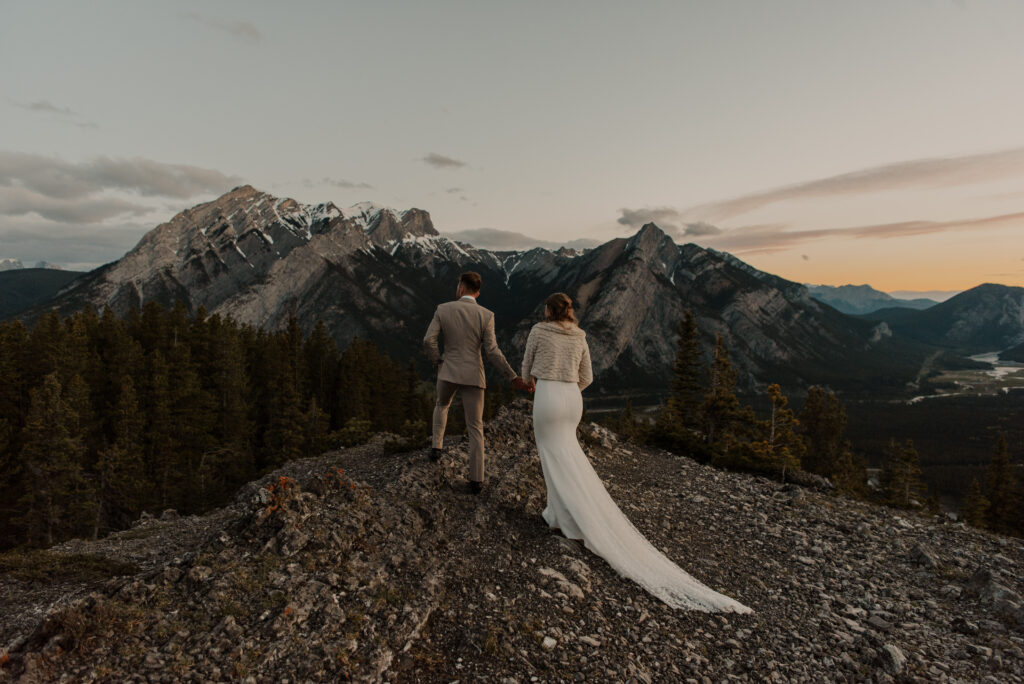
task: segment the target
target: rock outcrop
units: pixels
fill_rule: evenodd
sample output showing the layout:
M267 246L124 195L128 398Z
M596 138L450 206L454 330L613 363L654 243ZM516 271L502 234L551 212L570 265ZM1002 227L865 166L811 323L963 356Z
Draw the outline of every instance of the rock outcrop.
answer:
M70 542L54 552L98 555L137 565L138 574L65 589L67 593L36 627L19 618L47 606L20 580L2 577L5 606L0 626L7 643L0 678L27 682L124 680L145 681L539 681L1024 681L1024 626L1021 621L1022 543L933 518L917 517L758 477L722 472L683 457L632 445L597 427L581 428L583 443L614 499L647 537L698 579L754 608L752 616L673 611L616 573L581 546L547 529L539 516L545 497L527 409L523 403L502 411L488 426L488 487L477 497L465 491L466 447L458 439L438 465L428 461L426 450L402 451L386 440L293 463L240 490L235 503L204 518L152 518L99 542Z

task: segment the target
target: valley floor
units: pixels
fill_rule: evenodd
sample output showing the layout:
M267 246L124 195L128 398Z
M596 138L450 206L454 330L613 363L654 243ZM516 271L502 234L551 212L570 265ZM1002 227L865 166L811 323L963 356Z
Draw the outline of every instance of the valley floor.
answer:
M488 424L488 486L478 498L465 492L466 448L457 442L438 466L423 451L396 454L383 442L293 463L241 491L237 503L204 519L154 520L100 542L64 544L60 552L97 554L137 564L139 574L76 588L36 627L6 611L0 625L9 652L0 678L27 681L341 681L433 682L692 681L1024 681L1023 544L954 524L904 514L752 476L722 472L676 455L620 442L601 428L584 429L591 459L616 501L651 541L701 581L755 609L751 616L673 611L617 574L584 548L546 529L540 517L545 495L528 414L522 403ZM53 597L14 592L28 581L0 577L1 597L21 595L20 615L47 607Z

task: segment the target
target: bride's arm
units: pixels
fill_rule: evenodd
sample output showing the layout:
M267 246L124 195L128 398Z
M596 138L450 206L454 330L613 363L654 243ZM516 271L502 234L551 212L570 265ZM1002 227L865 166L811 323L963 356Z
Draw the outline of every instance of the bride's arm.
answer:
M581 357L578 375L579 379L578 384L580 392L593 382L593 377L590 353L588 345L584 339L583 346L583 353Z
M533 380L530 375L536 350L536 338L534 329L531 329L527 340L523 359L521 377L530 384Z

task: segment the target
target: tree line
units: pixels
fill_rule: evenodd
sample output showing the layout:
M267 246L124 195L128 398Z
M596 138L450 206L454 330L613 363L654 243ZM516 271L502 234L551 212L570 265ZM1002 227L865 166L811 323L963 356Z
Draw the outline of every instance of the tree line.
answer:
M96 537L127 526L143 512L172 508L184 514L203 511L227 501L239 486L292 459L367 441L375 432L386 431L425 441L432 400L413 363L403 365L382 354L372 342L356 339L342 352L320 322L305 336L293 317L283 330L271 332L200 310L190 317L182 303L169 310L151 302L120 319L108 309L101 314L89 308L62 319L54 311L39 318L31 329L17 319L0 323L0 467L6 475L8 492L0 501L0 549L19 545L48 546L74 536Z
M830 479L841 494L899 508L920 508L938 512L938 500L923 481L919 455L912 440L890 440L880 469L870 477L866 459L856 453L846 434L847 411L834 392L819 386L810 387L799 414L793 410L778 383L767 386L767 415L758 416L750 406L743 406L735 392L736 374L722 336L718 334L709 365L705 361L695 317L687 310L678 327L678 346L667 399L652 424L637 421L628 402L624 413L610 421L610 427L637 440L691 456L700 461L725 468L799 479L804 472ZM971 524L1007 534L1024 535L1024 484L1016 479L1005 436L999 437L984 488L975 480L961 508L961 517Z

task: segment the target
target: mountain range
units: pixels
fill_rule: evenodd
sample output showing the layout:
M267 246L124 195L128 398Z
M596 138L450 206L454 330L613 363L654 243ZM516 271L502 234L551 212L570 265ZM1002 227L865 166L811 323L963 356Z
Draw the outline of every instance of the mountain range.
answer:
M855 315L867 314L883 308L901 307L915 309L925 309L937 304L935 300L925 298L905 299L900 299L875 289L868 285L849 285L835 286L806 284L812 297L829 305L844 313Z
M988 283L972 288L930 308L919 311L902 308L881 309L866 315L866 319L885 323L900 336L948 349L961 354L975 354L1006 350L1024 343L1024 288Z
M181 300L192 314L201 309L274 330L294 316L307 332L320 319L342 347L355 337L371 339L395 358L415 358L426 371L420 341L436 305L452 298L460 271L480 271L485 284L479 302L495 311L499 341L515 366L530 327L541 318L545 297L559 290L573 296L581 325L588 333L599 391L664 390L675 354L677 324L687 309L694 311L705 350L711 350L716 336L722 334L743 388L751 389L774 381L793 388L819 382L840 389L899 389L915 377L925 357L934 352L927 338L893 333L890 320L853 317L815 299L806 286L758 270L731 255L691 244L679 245L652 222L628 238L618 238L586 250L536 248L525 251L490 251L440 235L425 210L399 211L364 202L342 210L331 203L307 205L242 186L213 201L188 209L150 231L122 258L79 277L51 299L19 314L29 321L51 308L64 315L89 305L123 314L152 300L168 307Z

